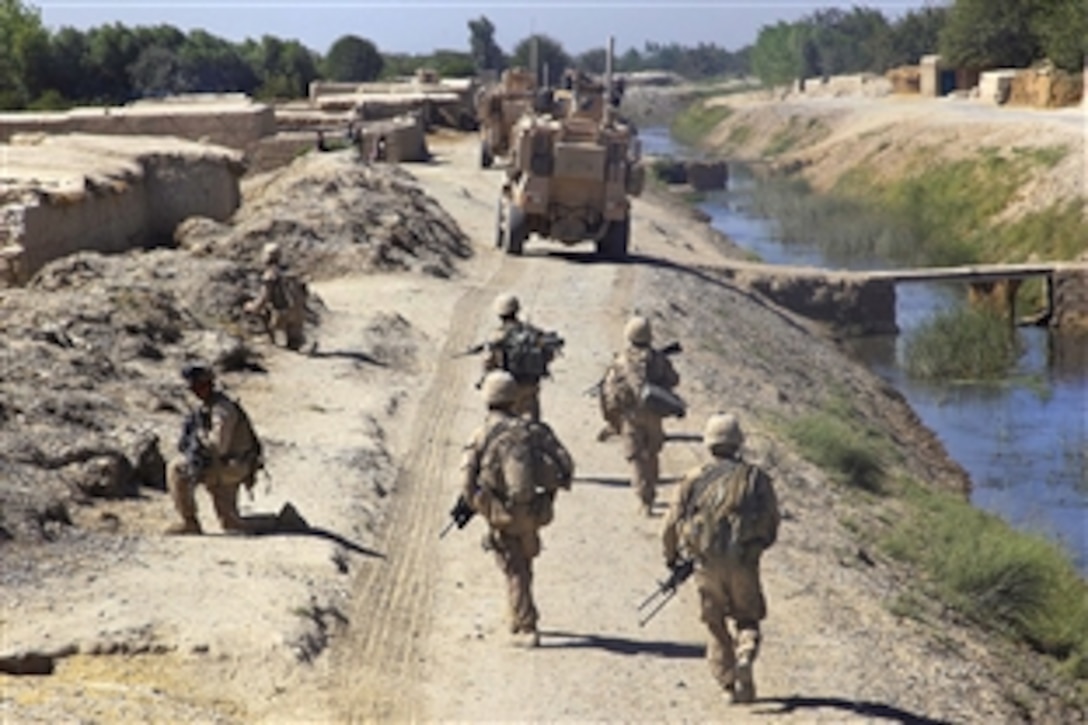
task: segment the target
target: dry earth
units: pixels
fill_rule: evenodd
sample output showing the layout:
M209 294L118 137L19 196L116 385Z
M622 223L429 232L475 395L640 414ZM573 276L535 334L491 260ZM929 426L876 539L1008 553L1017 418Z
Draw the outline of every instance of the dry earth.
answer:
M26 364L25 376L5 376L0 420L6 441L32 415L43 438L96 429L116 453L125 427L156 433L167 456L185 402L174 371L187 355L219 355L227 388L244 401L266 443L271 481L262 481L245 513L274 513L289 501L314 528L306 534L237 538L217 535L206 498L199 499L210 536L175 540L158 535L173 515L166 495L138 478L113 499L87 493L91 473L78 466L48 466L23 452L46 448L27 435L21 448L4 448L3 525L12 541L0 544L0 664L52 673L0 677L0 718L5 722L295 722L545 720L804 722L954 722L1079 721L1029 653L1006 653L949 613L935 610L914 621L888 610L899 594L920 589L907 573L854 538L847 523L895 518L895 503L841 489L795 455L777 434L777 423L842 397L863 423L884 432L897 448L893 469L955 491L966 479L896 393L845 357L816 329L720 276L694 269L736 254L701 222L659 198L637 202L630 263L601 263L585 248L531 242L524 258L508 258L490 246L499 173L476 170L474 139L449 136L430 140L437 162L406 173L362 168L341 154L311 157L280 179L284 189L248 203L229 229L193 222L181 250L151 252L143 262L85 255L47 269L32 289L2 293L5 364ZM639 519L617 444L596 442L600 414L582 391L598 378L634 310L653 316L660 342L678 338L686 346L677 363L692 414L667 426L672 437L662 459L664 499L676 477L703 458L697 435L707 414L722 408L739 408L750 430L751 451L775 474L786 515L780 543L767 554L765 572L770 611L757 673L761 701L746 707L729 707L706 672L694 593L689 586L647 627L638 627L635 607L662 574L657 518ZM545 416L572 451L577 467L575 489L561 498L536 571L544 641L533 652L508 647L502 620L504 586L492 560L480 549L481 521L438 540L454 495L461 445L482 418L477 359L450 359L492 327L490 300L513 289L534 322L561 332L568 344L541 396ZM251 261L263 240L282 235L296 264L312 271L320 308L316 355L290 354L242 332L238 319L220 319L235 301L227 283L253 282ZM120 340L148 337L144 327L115 321L108 291L143 289L133 309L160 309L178 335L159 343L160 358L121 355ZM384 266L373 252L375 218L410 232L380 236L400 263ZM52 319L78 345L34 338ZM72 317L94 330L137 330L106 340L74 324ZM401 195L418 211L394 222ZM84 297L102 308L80 318ZM1007 664L1014 654L1034 675ZM359 265L326 262L328 252Z

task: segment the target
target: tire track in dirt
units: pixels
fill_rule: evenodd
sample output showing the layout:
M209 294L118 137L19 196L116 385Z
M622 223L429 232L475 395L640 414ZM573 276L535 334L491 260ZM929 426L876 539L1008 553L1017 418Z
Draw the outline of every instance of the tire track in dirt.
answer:
M449 501L442 495L443 481L454 475L460 454L459 441L450 440L449 431L462 411L461 400L472 392L470 386L477 367L475 359L450 362L451 357L477 341L476 335L495 295L512 287L527 268L522 260L505 259L484 283L468 289L448 312L435 309L435 314L448 316L450 333L435 353L438 357L430 384L421 395L408 439L415 445L406 455L394 485L394 500L384 535L387 560L367 566L354 585L349 638L337 647L333 664L337 684L332 695L343 700L331 706L341 722L418 720L425 717L423 698L417 693L433 607L437 533ZM471 201L469 190L484 199L495 182L495 175L471 174L451 179L439 175L441 180L466 183L437 197L463 195ZM489 220L480 215L465 232L483 240ZM448 197L439 199L448 208Z

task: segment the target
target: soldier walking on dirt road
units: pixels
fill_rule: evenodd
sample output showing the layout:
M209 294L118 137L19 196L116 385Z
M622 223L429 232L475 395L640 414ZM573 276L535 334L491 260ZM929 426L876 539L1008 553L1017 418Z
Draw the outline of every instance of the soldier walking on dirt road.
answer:
M667 516L663 533L663 546L666 565L671 569L693 560L702 618L710 633L706 656L713 675L736 703L749 703L756 698L753 669L760 642L760 621L766 617L766 603L761 586L759 569L762 553L776 541L780 517L776 495L769 476L759 467L746 463L740 453L744 437L735 415L717 414L708 419L703 438L714 460L689 472L681 482ZM736 632L735 642L729 631L731 619Z
M553 333L546 333L529 323L518 318L520 307L519 299L511 294L501 294L494 300L494 310L499 319L499 326L484 345L487 353L483 361L483 372L485 376L493 370L504 370L513 376L517 385L517 394L513 411L518 415L526 415L535 420L540 420L540 381L547 373L547 368L563 341Z
M305 341L304 328L306 313L306 287L295 275L288 272L282 265L279 244L267 243L262 250L262 261L265 267L261 277L261 288L259 296L244 305L245 312L260 316L272 344L276 342L276 330L282 330L286 337L286 347L292 350L300 350Z
M645 515L650 515L655 498L659 475L659 455L665 440L662 422L663 414L647 405L644 392L649 384L670 392L679 384L679 376L666 354L652 347L652 331L650 322L646 317L634 316L625 326L626 349L615 356L604 376L600 391L601 409L606 422L617 429L622 439L625 457L631 464L632 471L631 484L638 494L640 511Z
M203 483L211 496L216 514L223 529L233 533L247 533L247 525L238 512L237 499L239 487L244 484L251 489L258 471L263 464L261 446L247 414L241 406L216 387L213 370L205 365L189 365L182 370L182 376L187 382L190 390L200 401L200 407L188 416L178 448L182 454L170 463L167 472L168 489L182 522L169 528L166 533L175 535L202 534L202 529L197 516L194 488Z
M492 550L507 580L509 626L516 645L534 647L539 644L538 613L532 594L532 561L541 551L539 530L553 520L555 495L559 489L570 490L574 467L571 456L547 424L517 416L513 410L518 392L515 380L505 371L493 371L485 377L482 387L488 411L484 425L475 432L467 445L462 465L462 495L474 511L487 521L489 530L484 542L485 548Z

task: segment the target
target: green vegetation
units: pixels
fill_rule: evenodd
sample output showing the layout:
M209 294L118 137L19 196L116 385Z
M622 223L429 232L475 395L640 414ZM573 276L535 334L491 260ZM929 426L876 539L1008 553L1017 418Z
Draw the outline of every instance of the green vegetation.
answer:
M775 156L802 145L813 142L822 137L827 135L828 129L819 119L811 117L805 118L798 116L791 116L787 126L777 131L762 152L764 156Z
M917 484L907 484L901 492L908 506L906 515L899 517L881 545L892 556L923 567L940 600L980 624L1027 643L1039 652L1058 658L1072 677L1088 680L1088 588L1071 563L1068 553L1041 535L1014 531L997 517L981 511L959 497Z
M676 116L670 128L673 137L685 144L692 146L698 146L713 129L732 114L732 108L722 105L708 106L703 100L692 105Z
M1012 202L1035 168L1051 168L1067 156L1067 147L1017 148L1006 156L990 149L977 158L932 164L927 150L918 150L913 170L893 182L875 183L875 168L865 165L856 167L842 177L833 189L833 195L866 204L874 203L886 222L901 230L903 246L891 250L893 258L916 264L951 265L991 261L1023 261L1033 254L1054 259L1071 259L1084 251L1088 228L1076 202L1054 205L1045 211L1029 213L1017 221L995 225L991 221Z
M785 85L802 78L865 72L882 73L895 66L917 63L922 55L939 52L950 64L976 68L1024 67L1048 57L1061 69L1080 73L1084 56L1088 51L1088 17L1082 0L955 0L946 7L930 6L912 10L891 22L877 9L855 6L848 10L831 7L818 9L795 22L762 26L750 54L752 70L765 85Z
M821 412L788 421L784 427L786 435L795 442L804 457L827 472L837 481L845 485L873 493L883 493L885 486L889 449L887 440L874 431L858 428L857 417L842 397L838 397Z
M752 128L745 124L739 124L730 129L729 133L725 141L726 145L732 147L743 146L751 136L752 132Z
M908 374L916 378L952 381L981 381L1002 379L1014 368L1021 352L1017 337L1009 321L1002 316L988 310L972 308L958 308L938 313L917 327L906 339L906 367Z

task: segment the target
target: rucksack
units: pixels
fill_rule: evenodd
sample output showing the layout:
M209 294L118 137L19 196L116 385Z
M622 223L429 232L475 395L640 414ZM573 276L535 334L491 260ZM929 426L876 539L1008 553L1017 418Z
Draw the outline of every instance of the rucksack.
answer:
M693 485L685 516L685 542L692 555L705 560L738 553L742 548L755 543L762 549L770 546L776 540L779 517L776 498L768 476L761 469L738 460L729 459L708 467Z
M553 333L546 333L529 325L521 325L506 334L502 342L504 369L508 372L520 383L535 383L548 374L548 366L554 357L557 350L564 342Z
M499 423L486 440L481 455L481 469L489 470L493 477L500 473L505 486L504 490L492 492L508 512L516 507L528 506L540 526L549 523L551 519L550 505L556 491L561 488L569 488L573 471L554 454L553 434L543 423L522 418L512 418Z
M271 290L270 303L275 310L282 311L302 308L305 304L307 290L304 282L292 273L278 272Z

